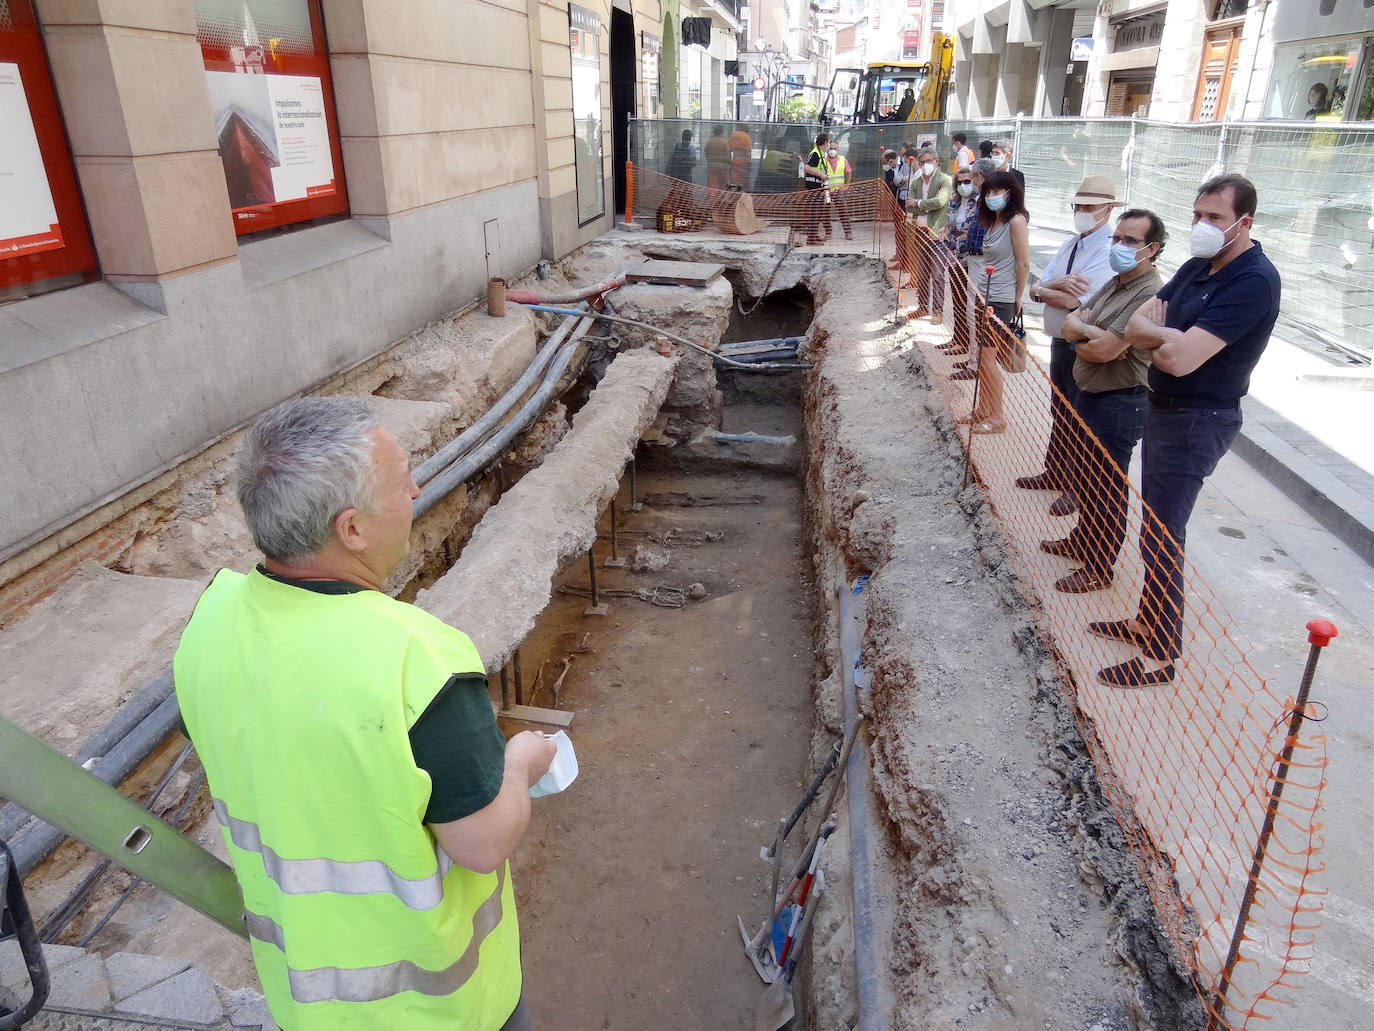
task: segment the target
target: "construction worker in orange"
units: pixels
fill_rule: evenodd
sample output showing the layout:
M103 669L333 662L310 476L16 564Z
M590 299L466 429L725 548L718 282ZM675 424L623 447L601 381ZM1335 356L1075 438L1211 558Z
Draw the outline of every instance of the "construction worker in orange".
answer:
M749 133L741 127L731 133L728 139L729 159L728 186L748 191L751 183L752 149L752 139Z
M724 126L717 125L713 128L711 137L706 140L703 148L707 164L707 186L713 189L724 189L728 183L730 160L730 146L724 134Z

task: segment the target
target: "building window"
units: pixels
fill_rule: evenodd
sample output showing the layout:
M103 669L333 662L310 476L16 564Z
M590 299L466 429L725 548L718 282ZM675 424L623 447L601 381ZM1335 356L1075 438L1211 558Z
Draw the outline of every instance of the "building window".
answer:
M603 157L600 46L600 19L597 14L570 3L569 11L575 166L579 225L584 225L605 213Z
M1360 90L1352 88L1364 48L1363 37L1349 39L1299 42L1276 47L1264 117L1291 121L1310 120L1333 121L1369 118L1368 104ZM1351 110L1352 105L1365 110Z
M318 0L194 0L197 28L235 228L239 235L346 214L347 202L327 54Z
M1244 16L1249 6L1249 0L1214 0L1212 7L1210 20L1215 21Z
M41 40L29 0L0 0L0 303L95 278L95 258Z

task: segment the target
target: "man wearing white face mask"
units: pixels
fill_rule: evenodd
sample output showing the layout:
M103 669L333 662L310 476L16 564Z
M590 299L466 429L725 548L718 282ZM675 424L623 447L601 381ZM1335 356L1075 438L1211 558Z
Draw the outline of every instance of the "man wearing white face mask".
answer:
M914 284L918 292L918 314L929 314L931 309L932 281L936 266L932 259L934 243L932 234L938 234L945 226L953 186L951 177L939 169L937 155L933 148L923 147L918 154L917 174L911 181L908 197L908 210L913 214L915 239L916 274ZM933 287L943 296L943 283Z
M1041 282L1029 292L1032 301L1044 302L1043 329L1051 337L1050 378L1058 392L1050 397L1051 430L1042 472L1017 478L1016 486L1025 489L1062 491L1050 508L1051 515L1067 516L1076 509L1071 480L1074 454L1082 451L1085 442L1075 438L1075 424L1071 410L1077 404L1077 388L1073 379L1074 350L1061 332L1066 316L1111 279L1109 217L1116 202L1114 181L1107 175L1087 176L1071 199L1076 234L1064 242L1046 267Z
M1195 198L1190 258L1166 285L1130 319L1124 339L1133 347L1151 353L1150 392L1142 448L1142 478L1146 515L1140 538L1145 580L1136 615L1131 619L1088 624L1090 632L1140 648L1142 656L1100 671L1098 681L1112 686L1137 687L1168 683L1174 678L1174 660L1181 656L1184 581L1182 559L1188 521L1203 483L1232 444L1241 426L1240 401L1248 391L1250 375L1267 345L1279 312L1281 288L1278 272L1250 233L1258 203L1254 185L1241 175L1225 174L1204 182Z

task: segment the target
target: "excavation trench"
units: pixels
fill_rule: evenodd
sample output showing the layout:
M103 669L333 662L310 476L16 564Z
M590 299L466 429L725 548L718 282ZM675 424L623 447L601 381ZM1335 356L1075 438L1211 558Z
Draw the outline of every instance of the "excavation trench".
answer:
M858 790L873 800L862 898L852 893L849 812L842 795L823 865L828 885L797 976L804 1026L822 1028L1189 1027L1189 989L1180 983L1046 660L973 491L958 490L959 451L944 415L876 263L848 259L784 262L774 291L754 303L775 262L769 251L735 245L730 272L706 290L636 285L613 294L616 312L722 344L801 337L798 358L813 369L778 373L714 372L710 358L681 353L653 423L613 457L559 465L598 409L600 385L660 359L636 348L653 336L619 326L520 445L466 492L440 540L426 540L400 594L468 629L493 667L508 659L507 690L523 704L569 712L582 775L564 795L535 802L530 829L513 857L528 995L537 1027L750 1028L764 987L745 956L736 917L753 932L764 922L771 868L759 855L844 727L842 669L855 665L866 726L857 745ZM255 984L245 946L227 933L147 887L138 889L90 947L190 957L231 990ZM499 562L486 531L552 518L543 489L583 468L596 529L550 528L558 558L550 587L522 579L542 545L507 531ZM222 853L194 756L169 784L164 804L183 806L195 840ZM67 842L30 884L40 914L51 910L91 864L86 849ZM618 233L586 249L568 279L603 280L634 251ZM58 941L81 941L130 880L115 874ZM143 765L126 792L144 798L180 750L175 737ZM842 654L836 589L852 592L862 576L867 586L852 598L856 657ZM784 873L824 815L813 808L786 845ZM404 376L371 384L392 405L416 396ZM501 622L532 590L549 601L535 614ZM707 260L706 244L673 241L679 258ZM877 959L877 985L860 984L865 949ZM591 615L590 543L603 614ZM472 567L490 571L473 583L453 579Z

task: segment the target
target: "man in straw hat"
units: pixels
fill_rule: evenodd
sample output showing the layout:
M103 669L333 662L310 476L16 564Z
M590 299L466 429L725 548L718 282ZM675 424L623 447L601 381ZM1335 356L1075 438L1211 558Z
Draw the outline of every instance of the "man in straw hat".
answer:
M1109 217L1117 201L1114 181L1107 175L1088 175L1071 198L1075 234L1065 241L1045 269L1040 283L1030 289L1031 301L1044 302L1043 329L1051 338L1050 379L1059 392L1051 398L1051 433L1042 472L1017 478L1016 485L1024 489L1062 491L1049 510L1056 516L1066 516L1077 510L1071 479L1074 424L1068 406L1076 405L1078 392L1073 378L1074 350L1061 333L1066 316L1111 279Z

